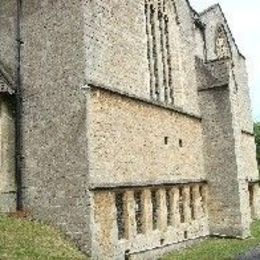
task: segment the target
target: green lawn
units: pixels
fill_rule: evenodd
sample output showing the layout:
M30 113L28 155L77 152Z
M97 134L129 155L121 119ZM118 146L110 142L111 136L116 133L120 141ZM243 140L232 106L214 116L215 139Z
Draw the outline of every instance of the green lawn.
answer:
M83 260L88 258L80 253L71 243L66 240L62 234L50 227L36 222L32 222L24 220L19 220L1 216L0 219L0 259L7 260L49 260L47 259L64 260L79 259ZM210 239L190 248L179 252L175 252L162 258L164 260L172 260L176 259L181 260L216 260L231 259L239 254L247 251L250 249L255 247L260 244L260 221L257 221L252 224L252 238L244 240L228 239Z
M61 260L70 259L83 259L87 259L87 257L83 255L69 242L58 232L52 228L39 223L16 219L0 216L0 259L7 260L32 260L63 259Z
M186 249L182 251L173 253L162 258L164 260L206 260L215 260L232 259L239 254L247 251L255 247L260 244L260 221L257 221L252 224L251 228L252 232L252 237L248 239L244 240L228 239L210 239L202 242L193 247Z

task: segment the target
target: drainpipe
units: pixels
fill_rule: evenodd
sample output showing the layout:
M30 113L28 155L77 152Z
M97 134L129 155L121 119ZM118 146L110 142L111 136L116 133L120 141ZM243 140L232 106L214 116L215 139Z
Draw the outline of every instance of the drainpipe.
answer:
M22 197L22 167L21 163L22 157L22 125L21 116L22 110L21 75L21 43L22 45L21 36L21 16L22 0L17 0L17 5L16 38L16 47L17 45L16 56L17 59L16 64L16 83L15 106L15 174L17 194L16 197L16 203L17 210L23 210Z

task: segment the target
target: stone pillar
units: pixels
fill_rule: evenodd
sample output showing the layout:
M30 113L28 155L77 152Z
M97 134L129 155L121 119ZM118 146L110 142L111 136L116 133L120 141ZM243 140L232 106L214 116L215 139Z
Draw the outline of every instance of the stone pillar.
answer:
M253 195L252 200L253 198L252 205L252 218L255 219L259 219L260 217L260 190L259 183L256 183L252 185L252 191Z
M94 228L92 228L92 259L114 259L117 254L119 249L117 248L118 242L117 214L116 204L115 199L115 194L112 192L101 191L93 193L93 201L92 199L93 207L93 211L91 215L92 217L92 224Z
M154 67L155 69L155 64L153 56L153 44L154 46L151 24L154 21L151 21L151 16L152 16L151 12L151 8L152 8L150 3L146 3L146 30L148 42L148 49L149 61L150 79L150 90L151 96L154 100L156 99L156 95L155 90L156 92L155 85L155 72Z
M11 98L5 97L1 97L0 100L0 212L7 213L16 211L16 193L15 170L15 124L14 111L12 106L12 102Z
M151 196L151 192L149 189L145 189L142 193L142 209L143 207L142 214L142 232L145 234L150 232L153 228L153 222L152 213L153 215L152 209Z
M173 189L172 187L171 193L173 197L172 201L172 205L171 207L172 211L171 216L172 214L172 224L174 227L178 227L180 224L180 218L179 205L180 191L178 187L174 187Z
M155 48L155 62L157 69L158 70L154 72L158 74L155 75L156 80L157 90L159 93L159 101L164 102L165 98L164 90L163 85L163 70L162 55L160 41L160 26L158 17L159 9L158 3L155 3L154 5L154 9L153 22L152 20L154 31L155 45L154 50Z
M236 120L234 112L234 101L229 86L233 82L229 82L221 88L212 88L214 86L207 75L207 67L197 67L197 72L199 77L203 77L205 81L199 87L200 106L203 120L202 119L203 134L205 170L207 174L208 186L208 191L209 195L207 197L206 187L202 187L205 192L205 198L203 194L203 205L208 204L207 208L204 207L205 213L208 214L210 233L214 235L240 237L245 237L249 235L248 207L244 199L247 193L243 183L242 171L239 170L241 165L238 151L241 146L237 137L241 131L236 124ZM228 61L217 61L210 64L213 72L222 72L219 76L224 75L226 70L227 78L229 75L229 68Z
M208 189L207 185L203 185L202 187L201 185L201 189L202 205L204 215L206 215L207 217L208 213Z
M166 228L167 230L167 212L166 197L166 193L165 189L159 189L156 194L157 196L158 205L157 212L157 226L159 230L164 231Z
M183 188L182 194L183 198L183 206L184 218L184 222L190 222L191 220L191 216L190 199L190 187L186 185Z
M124 194L124 211L125 229L125 238L129 240L135 237L136 235L136 226L135 211L135 207L134 192L132 191L126 191Z
M200 190L198 189L200 189L199 184L194 184L196 185L193 185L192 189L193 205L194 219L196 220L202 217L203 215L202 203L200 194Z

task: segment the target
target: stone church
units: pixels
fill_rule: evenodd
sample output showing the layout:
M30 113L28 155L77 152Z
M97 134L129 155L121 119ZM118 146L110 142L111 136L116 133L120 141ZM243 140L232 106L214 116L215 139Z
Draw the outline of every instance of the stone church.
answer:
M0 152L0 212L11 212L18 210L29 211L32 217L59 228L94 259L149 259L210 236L236 237L243 238L250 236L249 226L253 219L260 217L259 174L257 168L245 57L241 53L233 37L221 7L217 4L200 13L196 12L186 0L22 0L1 0L0 5Z

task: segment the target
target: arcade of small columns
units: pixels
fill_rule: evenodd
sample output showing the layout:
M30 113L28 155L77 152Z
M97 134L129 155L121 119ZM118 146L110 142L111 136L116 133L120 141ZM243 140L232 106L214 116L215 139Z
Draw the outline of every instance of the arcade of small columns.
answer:
M109 218L107 212L111 212L114 219L113 224L117 234L117 240L133 240L139 235L150 235L154 234L158 231L161 233L171 233L171 239L180 241L208 235L208 214L207 207L208 189L206 181L196 183L179 184L160 186L128 188L117 189L105 191L95 191L95 198L96 208L99 212L99 216L103 216L105 218ZM103 226L102 229L111 229L111 226ZM172 235L172 231L178 230L178 234ZM108 207L113 208L113 210L109 211Z

